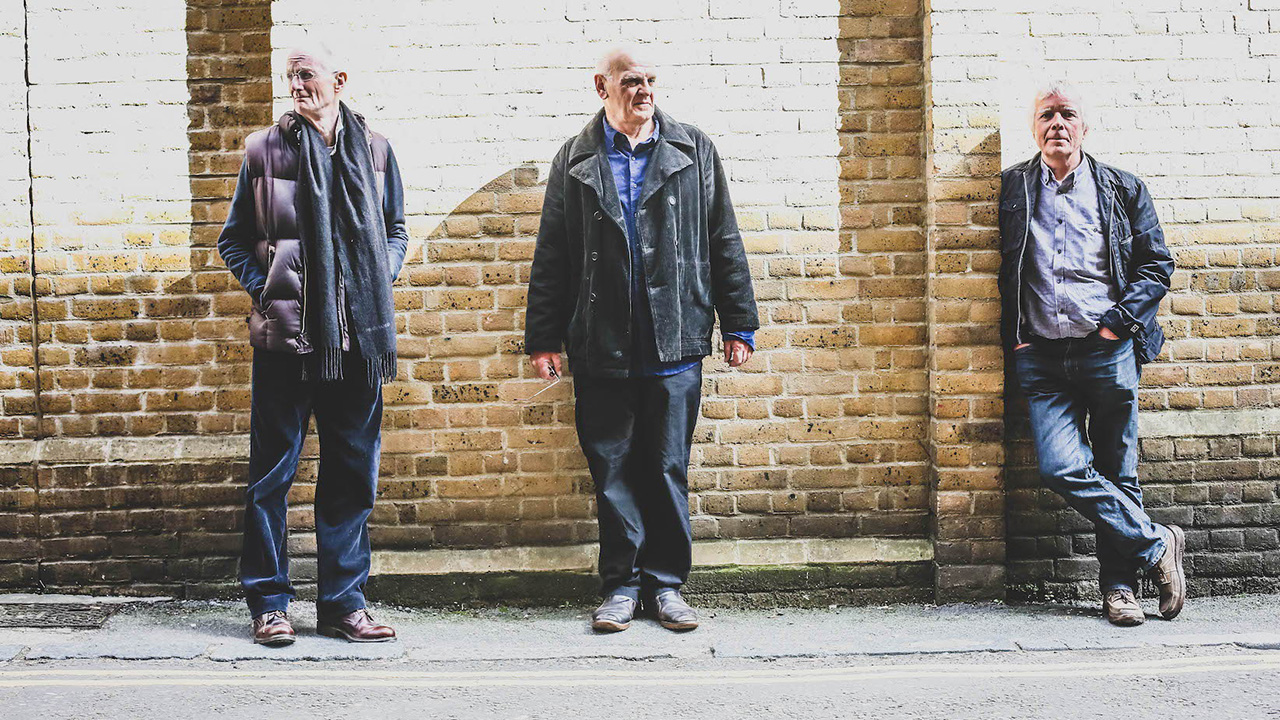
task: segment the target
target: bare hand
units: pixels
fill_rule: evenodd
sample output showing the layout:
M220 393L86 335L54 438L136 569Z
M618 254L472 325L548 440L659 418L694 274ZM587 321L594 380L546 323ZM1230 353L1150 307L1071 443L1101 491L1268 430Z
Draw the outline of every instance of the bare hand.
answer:
M535 352L530 355L531 364L538 376L544 380L552 380L562 376L562 362L560 353L556 352Z
M739 367L748 361L753 354L753 350L746 342L735 339L727 339L724 341L725 361L731 367Z
M1109 340L1118 340L1120 339L1113 331L1108 328L1104 326L1099 329L1099 335L1103 338Z

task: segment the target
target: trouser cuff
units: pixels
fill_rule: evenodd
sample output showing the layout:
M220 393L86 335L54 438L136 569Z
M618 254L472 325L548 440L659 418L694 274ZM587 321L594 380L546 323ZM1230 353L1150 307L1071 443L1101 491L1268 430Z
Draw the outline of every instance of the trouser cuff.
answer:
M633 586L621 586L608 590L602 590L601 595L604 599L617 595L628 597L638 602L640 598L640 591L639 587Z
M285 595L275 595L277 596L255 597L246 598L246 602L252 617L257 617L268 612L283 611L287 611L288 606L291 598Z

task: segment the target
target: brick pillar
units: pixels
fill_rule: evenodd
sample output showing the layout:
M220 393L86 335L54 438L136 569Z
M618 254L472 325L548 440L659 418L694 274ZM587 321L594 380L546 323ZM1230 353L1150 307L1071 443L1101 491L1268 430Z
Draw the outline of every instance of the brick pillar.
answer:
M200 355L212 361L201 370L200 381L215 396L214 408L201 414L198 427L189 428L203 435L248 432L250 355L244 319L249 310L249 300L217 254L216 241L226 217L243 156L245 136L273 122L271 68L271 0L187 0L187 36L189 175L191 206L190 274L179 290L208 308L208 316L201 320L196 342L214 345L214 352ZM226 462L184 463L175 468L176 480L185 486L180 511L164 530L179 532L182 557L171 564L165 582L180 582L193 597L220 592L234 583L240 538L240 499L246 475L246 459L234 443ZM300 481L298 491L309 496L310 488Z
M929 451L937 600L943 602L1004 598L1005 588L1005 539L1002 436L1003 380L998 324L1000 312L996 277L1000 262L996 213L1000 165L999 118L994 81L999 39L979 22L965 22L968 12L955 0L935 0L926 3L924 24L926 81L927 209L927 315L929 331Z

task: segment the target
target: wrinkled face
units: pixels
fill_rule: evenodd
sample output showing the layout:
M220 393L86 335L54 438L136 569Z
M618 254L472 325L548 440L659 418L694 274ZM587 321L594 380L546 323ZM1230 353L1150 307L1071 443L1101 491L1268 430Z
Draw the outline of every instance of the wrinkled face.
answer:
M286 76L295 111L307 117L317 117L335 105L346 79L345 72L334 72L326 68L322 62L304 53L291 53L287 61Z
M1069 98L1054 94L1040 99L1036 105L1033 118L1033 132L1038 146L1044 156L1066 158L1072 156L1080 149L1088 129L1078 103Z
M655 69L631 58L623 57L616 64L609 76L595 75L597 92L604 102L606 113L609 117L628 124L644 124L653 117L656 91L655 87L657 78Z

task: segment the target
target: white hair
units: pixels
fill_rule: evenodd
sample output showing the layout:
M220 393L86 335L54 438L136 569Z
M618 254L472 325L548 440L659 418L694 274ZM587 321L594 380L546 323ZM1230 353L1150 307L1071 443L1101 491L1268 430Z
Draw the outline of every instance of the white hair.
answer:
M1091 122L1092 112L1083 92L1074 84L1064 79L1051 79L1040 85L1033 97L1030 109L1032 123L1034 124L1036 112L1040 102L1047 97L1057 96L1072 101L1081 119L1087 125Z
M311 58L327 70L334 73L347 70L347 66L341 54L334 50L336 46L320 36L309 33L291 47L286 54L286 63L291 57L304 56Z

